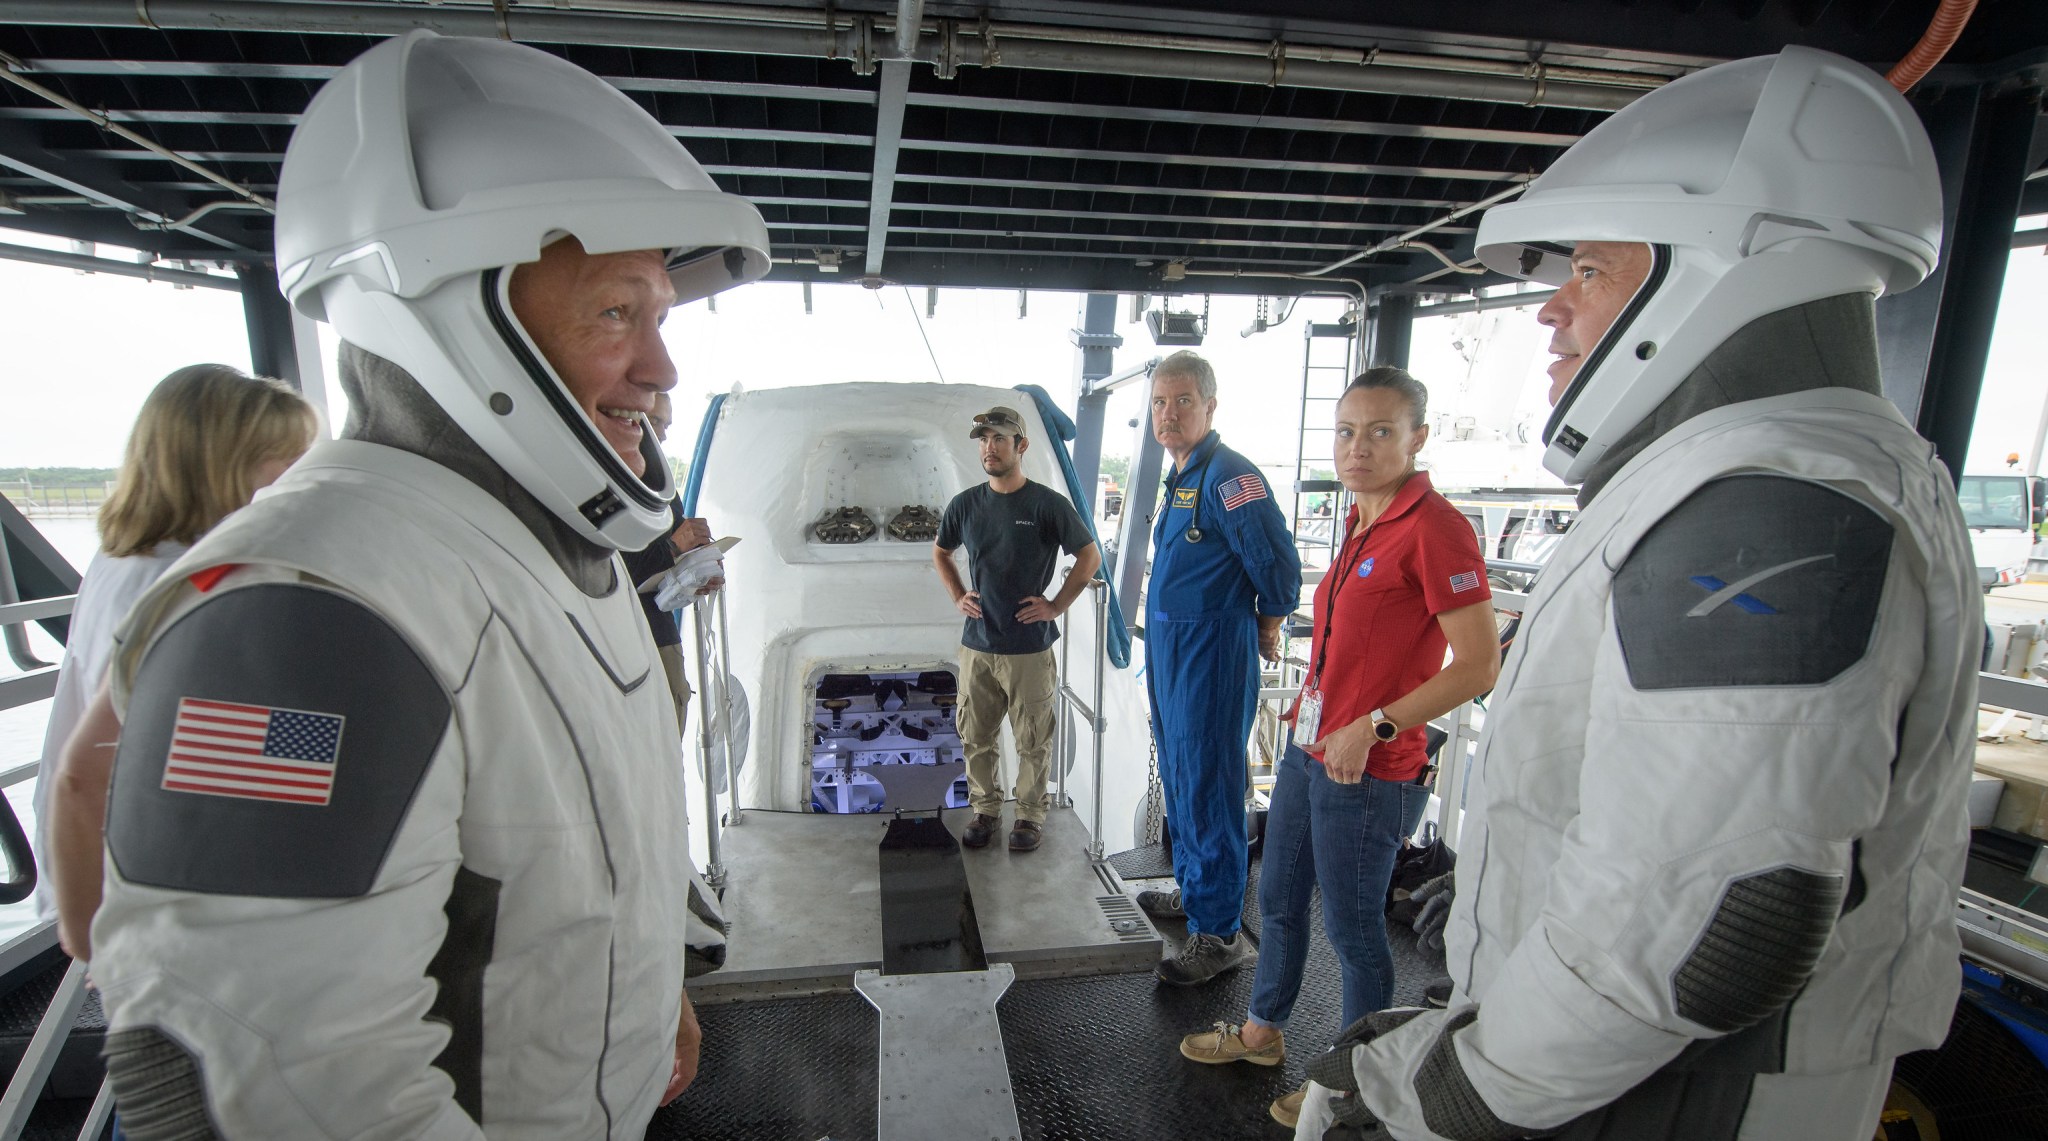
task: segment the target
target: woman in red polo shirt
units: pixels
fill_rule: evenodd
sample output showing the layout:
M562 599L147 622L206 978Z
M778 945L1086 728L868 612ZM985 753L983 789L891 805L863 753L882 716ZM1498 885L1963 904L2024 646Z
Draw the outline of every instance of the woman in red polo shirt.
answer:
M1425 768L1425 724L1492 687L1500 659L1485 565L1471 525L1414 466L1426 438L1427 388L1401 368L1368 369L1348 386L1337 408L1335 461L1340 479L1354 497L1344 544L1314 596L1314 633L1308 678L1288 718L1294 727L1273 788L1260 874L1260 954L1247 1021L1184 1037L1182 1054L1198 1062L1276 1065L1284 1060L1284 1027L1300 987L1309 939L1307 920L1312 889L1321 884L1325 930L1341 962L1344 1026L1390 1003L1394 980L1382 909L1395 855L1402 842L1403 786L1413 783ZM1299 1090L1273 1103L1273 1115L1290 1126L1301 1105Z

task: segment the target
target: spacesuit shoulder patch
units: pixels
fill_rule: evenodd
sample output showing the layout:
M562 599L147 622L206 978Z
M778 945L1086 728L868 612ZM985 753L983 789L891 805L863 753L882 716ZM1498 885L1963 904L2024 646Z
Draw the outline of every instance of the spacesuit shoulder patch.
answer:
M131 689L110 792L106 842L116 866L128 881L172 890L282 898L349 898L368 892L450 722L451 699L417 653L384 619L341 593L304 584L260 584L217 594L165 628L146 652Z
M1631 684L1638 690L1805 685L1824 684L1863 658L1876 622L1894 536L1892 525L1867 506L1825 485L1777 475L1741 475L1719 478L1700 487L1650 529L1630 552L1612 582L1614 617Z

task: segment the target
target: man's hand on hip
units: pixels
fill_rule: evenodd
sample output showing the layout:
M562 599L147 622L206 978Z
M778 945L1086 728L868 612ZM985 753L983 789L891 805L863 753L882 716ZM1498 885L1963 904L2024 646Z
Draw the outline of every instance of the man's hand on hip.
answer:
M955 601L956 608L965 615L971 618L982 618L983 614L980 605L980 594L976 591L965 591Z
M1030 596L1023 600L1023 604L1016 613L1016 620L1021 623L1051 622L1057 620L1063 613L1043 596Z

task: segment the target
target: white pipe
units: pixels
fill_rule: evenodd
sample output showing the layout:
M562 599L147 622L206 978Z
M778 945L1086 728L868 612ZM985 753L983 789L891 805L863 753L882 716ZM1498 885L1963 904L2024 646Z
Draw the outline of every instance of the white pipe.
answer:
M1459 208L1430 222L1387 239L1365 249L1318 268L1305 271L1302 276L1319 277L1367 257L1403 246L1418 237L1475 212L1480 211L1523 192L1530 183L1523 181L1505 190Z
M898 0L896 24L894 30L895 42L898 54L905 58L914 58L922 28L922 0Z

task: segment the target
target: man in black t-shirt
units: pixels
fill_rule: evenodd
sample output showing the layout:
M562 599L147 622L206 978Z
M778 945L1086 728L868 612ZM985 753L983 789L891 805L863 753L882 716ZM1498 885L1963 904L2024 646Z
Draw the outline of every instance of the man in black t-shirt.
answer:
M681 555L712 541L706 520L686 517L679 497L670 503L675 529L642 550L620 553L634 587L671 569ZM667 677L680 728L687 728L688 702L694 694L686 678L677 616L658 607L655 593L649 592L638 595ZM655 394L654 407L647 415L648 426L660 441L665 441L673 416L671 399L666 392ZM716 581L699 593L707 593L721 583Z
M1055 717L1056 666L1051 646L1058 636L1056 621L1073 604L1101 563L1099 550L1082 519L1065 496L1025 478L1020 464L1029 445L1019 413L999 405L975 417L970 437L977 440L987 481L957 494L944 511L932 556L938 575L966 620L963 625L957 722L966 762L972 818L961 839L971 849L987 845L998 822L1004 794L999 782L999 731L1007 712L1017 744L1016 818L1008 842L1013 852L1036 849L1048 810L1047 783ZM1054 599L1044 597L1061 549L1075 556L1076 563ZM966 545L973 589L963 582L952 552Z

